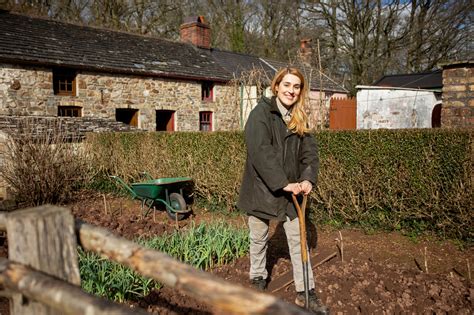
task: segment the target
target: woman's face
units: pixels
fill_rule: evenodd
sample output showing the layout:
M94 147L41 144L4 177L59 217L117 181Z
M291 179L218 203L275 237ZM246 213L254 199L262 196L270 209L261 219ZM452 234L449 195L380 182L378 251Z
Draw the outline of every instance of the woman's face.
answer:
M276 86L277 96L278 98L285 107L288 108L295 104L298 101L301 90L301 80L296 75L290 74L286 74L282 79L280 83Z

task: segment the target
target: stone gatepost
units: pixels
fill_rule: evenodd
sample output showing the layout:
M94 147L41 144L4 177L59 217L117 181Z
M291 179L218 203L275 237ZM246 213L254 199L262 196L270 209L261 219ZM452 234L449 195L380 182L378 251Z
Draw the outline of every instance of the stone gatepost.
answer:
M445 128L474 128L474 61L458 61L441 65L443 69L442 109L441 120L441 126Z

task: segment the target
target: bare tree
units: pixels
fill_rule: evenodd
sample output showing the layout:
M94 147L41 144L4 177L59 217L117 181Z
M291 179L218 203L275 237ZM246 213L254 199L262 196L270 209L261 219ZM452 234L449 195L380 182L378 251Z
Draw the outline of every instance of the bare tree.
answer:
M410 14L406 19L406 27L409 35L407 38L406 64L405 65L407 70L417 72L431 69L437 65L440 61L446 60L455 56L464 40L468 40L465 33L469 16L472 12L473 7L471 1L467 0L449 0L445 1L417 0L411 0Z
M227 49L237 52L247 52L245 38L246 28L249 21L253 14L253 10L254 6L252 1L235 0L231 1L219 0L207 0L205 4L208 9L209 18L212 25L212 46Z
M313 59L312 66L321 65L325 73L342 81L348 77L347 87L353 91L356 84L370 84L384 74L430 70L440 62L454 58L472 58L472 28L473 6L470 0L359 0L185 0L179 1L163 0L5 0L1 7L21 12L67 21L157 36L177 40L179 36L179 27L185 16L202 15L211 23L212 47L283 60L296 59L300 40L304 38L320 43L321 60Z
M294 22L298 17L298 3L294 1L261 0L256 2L255 0L257 13L252 32L256 33L258 41L253 43L259 48L258 51L262 56L273 57L281 59L288 59L287 53L289 48L299 41L298 40L294 41L285 36L289 30L294 28Z
M2 8L16 12L24 13L33 16L48 17L52 19L66 21L81 24L84 22L83 18L87 11L87 8L91 0L6 0L0 3Z
M370 83L390 66L392 52L401 46L401 42L406 35L403 31L398 31L400 13L407 7L397 0L383 6L381 0L375 1L369 0L358 2L348 0L338 1L318 1L312 4L307 4L305 8L313 14L313 18L319 23L324 23L328 28L328 32L325 37L323 52L329 55L331 71L336 73L341 71L350 73L350 84L353 88L357 84L365 84Z
M375 1L371 0L358 1L344 0L336 1L305 1L305 9L311 16L314 24L323 23L327 28L323 50L329 57L328 64L334 72L350 72L350 84L352 88L358 84L370 84L382 74L430 70L435 67L440 61L453 57L459 46L463 37L463 27L466 23L471 6L469 0L452 1L448 0L428 1L415 1L409 2L394 0L388 2L379 0Z
M161 37L170 38L176 37L179 33L177 31L182 20L182 12L179 3L175 1L134 0L130 0L128 3L128 9L124 15L124 25L128 31L135 32L141 34L150 34L157 35Z

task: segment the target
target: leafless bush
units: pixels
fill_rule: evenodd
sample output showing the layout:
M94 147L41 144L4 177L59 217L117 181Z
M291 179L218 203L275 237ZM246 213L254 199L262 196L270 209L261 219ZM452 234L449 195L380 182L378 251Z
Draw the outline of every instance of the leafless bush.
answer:
M243 128L250 112L256 105L260 99L262 95L265 95L265 89L269 87L272 79L271 74L267 73L261 68L254 68L247 70L241 72L239 77L237 77L229 82L228 84L231 88L232 93L229 98L231 106L240 112L240 127Z
M68 134L62 127L60 121L55 120L38 125L33 118L21 122L16 130L10 130L3 155L2 167L0 169L0 175L11 189L13 196L18 202L28 206L33 206L47 203L58 204L65 202L71 197L77 187L86 179L87 171L86 157L78 141L78 136Z

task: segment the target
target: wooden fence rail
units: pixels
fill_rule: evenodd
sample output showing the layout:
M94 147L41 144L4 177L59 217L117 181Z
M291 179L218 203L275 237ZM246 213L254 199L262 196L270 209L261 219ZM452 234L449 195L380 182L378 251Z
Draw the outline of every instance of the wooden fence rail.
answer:
M26 250L22 253L28 257L28 247L42 247L33 251L33 258L18 262L62 279L57 281L68 287L75 286L76 290L80 290L76 282L65 279L64 271L58 276L54 271L38 269L42 264L35 261L44 248L64 258L64 253L68 253L71 246L70 240L63 245L63 240L54 239L48 235L49 245L33 240L19 242L20 246L10 249L10 235L20 235L21 231L13 232L12 228L22 229L26 225L17 223L26 221L34 231L31 235L40 235L48 232L48 226L62 238L67 239L62 232L72 229L77 236L80 245L86 250L94 252L113 261L120 263L143 275L182 292L210 305L216 312L228 314L293 314L297 315L310 314L309 312L295 305L287 303L273 296L233 284L210 274L178 261L163 253L146 248L123 238L115 236L108 230L90 225L80 221L75 220L75 227L66 227L64 222L70 223L68 216L72 216L67 208L51 206L44 206L0 215L0 229L7 229L7 235L9 242L9 259L11 253L17 252L21 249ZM41 290L41 286L33 288L17 285L12 277L11 270L20 270L22 275L29 274L31 279L39 277L37 272L20 265L3 260L0 264L0 284L4 283L6 288L23 294L56 310L58 314L87 314L69 303L74 299L78 300L76 294L69 295L62 292L70 293L74 290L64 289L49 292L51 296ZM92 300L85 302L93 297L83 297L83 302L77 302L83 306L98 307L102 305ZM27 314L18 301L12 315L21 314ZM136 309L127 309L129 314L139 314ZM35 312L34 314L57 314L47 310L42 313ZM75 261L70 266L77 266L77 256ZM64 267L59 270L67 270L71 267ZM42 213L46 218L38 218ZM56 216L62 219L50 219ZM103 311L99 314L109 314ZM92 315L100 313L89 313Z
M61 314L70 315L78 314L99 315L126 315L131 314L144 315L148 313L140 309L131 309L121 305L91 295L84 292L80 287L32 269L18 263L12 262L4 258L0 258L0 283L5 288L16 293L20 293L22 296L23 303L30 303L25 298L39 302L50 307ZM37 310L33 309L31 314L37 314Z

